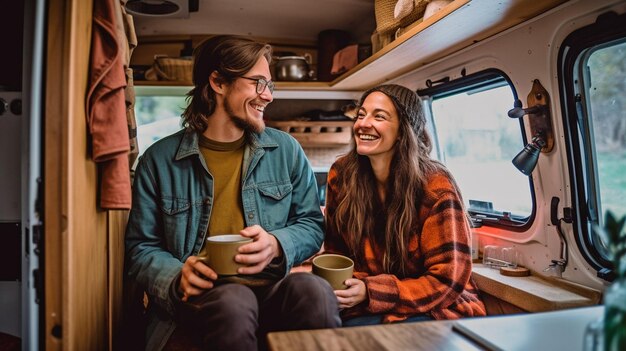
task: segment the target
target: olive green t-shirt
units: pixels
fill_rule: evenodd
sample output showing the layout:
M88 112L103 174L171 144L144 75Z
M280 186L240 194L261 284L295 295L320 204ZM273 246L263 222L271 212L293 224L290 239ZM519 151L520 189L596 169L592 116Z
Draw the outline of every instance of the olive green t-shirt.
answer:
M200 136L199 144L201 152L206 162L209 171L213 177L213 203L207 232L208 236L224 234L238 234L245 226L244 222L241 189L241 174L244 152L245 137L233 142L219 142ZM199 255L206 256L204 244Z

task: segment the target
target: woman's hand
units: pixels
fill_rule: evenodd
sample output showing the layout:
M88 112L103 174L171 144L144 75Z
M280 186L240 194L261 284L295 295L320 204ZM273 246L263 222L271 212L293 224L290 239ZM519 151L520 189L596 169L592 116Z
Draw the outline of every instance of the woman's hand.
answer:
M239 248L239 254L235 256L235 261L239 263L247 265L247 267L242 267L238 269L238 274L255 274L260 272L272 261L274 257L279 257L283 254L276 238L272 235L268 233L259 225L254 225L240 230L240 235L253 239L253 242L243 245Z
M347 289L343 290L334 290L335 294L337 297L340 308L349 308L357 305L362 302L366 300L367 296L367 289L365 283L361 280L352 278L346 280L345 283L348 287Z
M217 274L197 256L189 256L182 267L182 272L179 287L179 291L182 295L182 301L188 301L189 298L200 294L204 291L213 288L214 284L213 281L217 279Z

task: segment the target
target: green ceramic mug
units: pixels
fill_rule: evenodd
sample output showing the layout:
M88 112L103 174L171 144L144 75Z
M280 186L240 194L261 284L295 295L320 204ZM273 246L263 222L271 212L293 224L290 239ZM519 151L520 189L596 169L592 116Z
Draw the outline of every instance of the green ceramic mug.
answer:
M345 256L336 254L322 254L322 255L315 257L312 262L312 273L328 281L334 290L342 290L348 288L344 283L347 279L352 278L354 266L354 262L349 258Z
M245 265L236 262L234 258L238 253L238 248L243 245L252 242L252 239L236 234L228 234L224 235L219 235L211 236L206 239L207 250L207 256L202 260L220 276L229 275L236 275L238 267L245 267Z

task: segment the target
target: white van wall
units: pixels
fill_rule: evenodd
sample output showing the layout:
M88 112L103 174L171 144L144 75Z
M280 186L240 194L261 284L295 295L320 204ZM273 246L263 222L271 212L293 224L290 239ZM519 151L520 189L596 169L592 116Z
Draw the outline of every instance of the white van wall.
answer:
M486 241L500 245L516 246L524 257L525 264L532 270L540 273L549 266L551 259L559 259L560 243L556 229L550 222L550 199L555 196L561 198L558 215L562 217L562 208L572 206L564 141L557 68L557 61L560 45L568 34L577 29L595 22L597 16L608 11L626 13L626 2L613 0L581 1L568 2L529 21L450 56L402 76L393 82L417 89L424 89L426 79L436 80L442 77L448 77L452 80L461 77L461 70L465 68L467 75L495 67L508 75L525 107L526 97L531 89L533 79L539 79L551 96L552 121L555 133L555 148L548 154L542 154L532 176L535 189L536 216L532 225L526 232L519 233L502 230L474 230L480 237L480 247ZM563 228L569 247L569 263L562 276L567 280L602 290L605 282L596 277L596 271L588 265L575 247L576 243L571 225L565 224ZM530 131L525 117L527 136ZM512 119L510 123L519 123Z

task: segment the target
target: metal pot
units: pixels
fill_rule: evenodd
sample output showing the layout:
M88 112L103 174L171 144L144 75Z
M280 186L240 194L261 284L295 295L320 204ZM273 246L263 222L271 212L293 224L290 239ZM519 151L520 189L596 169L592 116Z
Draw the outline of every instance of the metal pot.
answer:
M311 57L308 53L303 56L284 56L278 58L275 68L276 81L305 81L311 79L313 72L309 69L309 65L311 62Z

